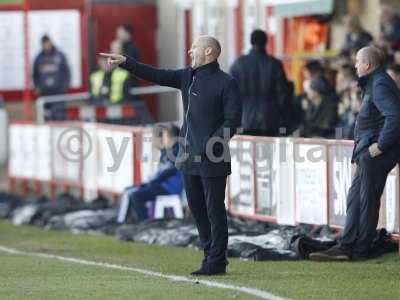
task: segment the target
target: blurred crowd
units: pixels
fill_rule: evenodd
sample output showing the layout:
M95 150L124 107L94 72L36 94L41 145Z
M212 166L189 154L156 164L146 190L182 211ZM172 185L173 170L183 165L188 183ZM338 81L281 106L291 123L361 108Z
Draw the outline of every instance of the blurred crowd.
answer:
M243 112L242 125L244 134L266 136L291 135L295 136L351 139L356 118L361 105L361 92L357 84L358 78L355 68L355 59L357 51L363 47L373 44L385 53L385 68L396 83L400 87L400 13L389 6L383 4L380 15L381 32L379 36L373 36L364 27L357 15L344 16L343 22L346 28L346 36L340 51L336 57L304 61L303 69L302 93L295 95L293 84L286 77L283 65L280 60L265 52L268 36L262 30L255 30L250 37L252 48L248 54L240 56L230 68L230 72L238 81L243 102ZM61 50L57 49L48 35L42 37L42 51L36 58L34 65L33 79L38 96L65 94L70 84L70 72L66 58ZM97 67L90 75L89 79L91 100L95 104L118 104L136 99L130 92L132 87L138 86L137 78L122 68L108 68L105 59L99 56L97 60ZM134 29L128 25L120 25L115 31L115 39L111 42L109 52L126 55L137 59L141 59L132 38Z
M363 47L373 45L381 49L385 56L385 62L384 66L387 72L400 88L400 15L391 6L383 6L380 14L381 34L375 37L365 30L357 15L349 15L344 18L344 23L346 27L346 37L339 54L335 57L328 59L307 61L303 69L303 92L295 97L293 104L292 133L305 137L341 138L352 139L355 121L361 105L361 91L358 85L358 78L355 67L355 59L357 51Z

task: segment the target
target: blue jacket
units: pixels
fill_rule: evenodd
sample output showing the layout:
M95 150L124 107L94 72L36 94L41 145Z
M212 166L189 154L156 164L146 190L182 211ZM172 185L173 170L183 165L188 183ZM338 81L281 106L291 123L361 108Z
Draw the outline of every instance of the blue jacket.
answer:
M236 132L241 123L241 105L239 88L235 79L221 70L217 61L212 62L195 69L189 68L174 70L162 70L140 63L133 58L127 57L127 61L120 66L132 72L138 77L162 85L172 87L181 90L185 118L180 133L181 139L179 153L176 163L177 168L188 174L209 177L226 176L231 173L229 146L229 140ZM212 151L215 156L206 155ZM221 159L213 161L214 157Z
M167 149L165 148L161 149L160 161L158 170L151 180L146 184L159 184L166 189L169 193L174 194L181 194L183 189L183 180L181 172L176 169L174 162L171 158L176 157L178 154L179 146L177 142L171 148Z
M362 98L362 104L356 122L354 134L355 143L355 147L352 159L356 159L361 152L372 144L377 142L380 150L384 152L395 144L400 142L400 91L394 82L381 66L371 73L359 79L359 84L363 91Z
M69 67L65 55L54 47L52 51L48 53L42 51L35 59L33 69L33 80L35 88L39 90L41 96L60 94L66 93L69 87L70 83L71 76Z

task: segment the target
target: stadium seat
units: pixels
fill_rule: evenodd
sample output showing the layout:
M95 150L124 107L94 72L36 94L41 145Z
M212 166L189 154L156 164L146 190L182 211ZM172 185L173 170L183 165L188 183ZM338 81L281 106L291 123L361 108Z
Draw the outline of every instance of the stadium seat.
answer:
M169 195L167 196L159 196L156 198L154 212L154 218L157 219L164 218L166 209L171 209L175 218L180 218L180 219L184 217L183 208L181 201L181 197L178 195Z

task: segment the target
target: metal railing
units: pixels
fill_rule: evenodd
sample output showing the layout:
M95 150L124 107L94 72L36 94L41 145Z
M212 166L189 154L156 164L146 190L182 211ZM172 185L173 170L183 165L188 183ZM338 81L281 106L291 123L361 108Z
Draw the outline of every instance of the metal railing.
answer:
M43 123L45 120L45 104L81 102L90 100L90 92L82 92L84 93L66 94L56 95L39 97L36 102L36 114L38 123ZM178 92L179 90L173 88L154 85L152 86L136 87L131 89L130 92L131 95L144 95L161 93L174 92Z

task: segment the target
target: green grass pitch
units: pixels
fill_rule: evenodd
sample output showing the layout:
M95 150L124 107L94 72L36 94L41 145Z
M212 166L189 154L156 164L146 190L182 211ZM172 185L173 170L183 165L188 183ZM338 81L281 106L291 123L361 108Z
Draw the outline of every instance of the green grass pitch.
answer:
M242 292L210 287L200 284L177 282L162 278L145 275L129 271L110 269L94 266L82 265L46 258L9 254L0 251L0 299L124 299L258 299ZM316 263L307 261L291 262L249 262L231 258L227 276L217 276L206 279L228 284L259 289L281 297L293 299L400 299L400 255L390 254L381 258L361 263ZM185 276L198 267L202 253L189 249L123 242L107 236L77 235L56 231L44 231L38 228L25 226L16 227L5 221L0 221L0 245L28 252L39 252L94 261L110 263L173 275Z

